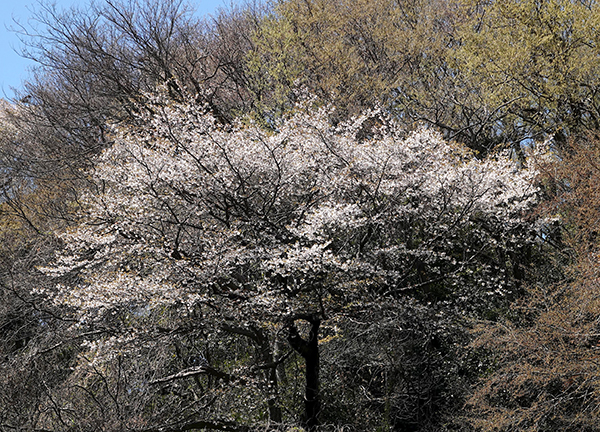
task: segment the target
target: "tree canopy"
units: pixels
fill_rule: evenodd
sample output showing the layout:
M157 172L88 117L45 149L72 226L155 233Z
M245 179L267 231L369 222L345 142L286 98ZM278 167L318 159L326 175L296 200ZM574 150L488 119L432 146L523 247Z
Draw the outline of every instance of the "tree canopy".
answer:
M265 350L274 369L274 347L286 341L306 362L305 421L310 428L318 424L319 402L319 340L340 337L345 321L374 307L411 298L430 304L444 304L456 314L480 315L496 307L517 290L521 252L536 244L536 221L524 218L537 200L534 170L519 169L504 155L480 162L467 148L445 142L434 132L421 130L404 139L394 122L374 113L335 127L328 124L326 108L313 112L303 109L278 124L274 133L255 125L220 128L214 117L195 104L176 104L158 97L153 114L138 119L135 127L116 127L113 146L103 152L91 174L97 190L84 196L78 225L61 236L66 248L56 266L46 270L64 280L53 296L57 303L75 305L86 322L123 310L143 315L157 308L174 308L188 314L195 310L202 325L240 334L263 346L259 356L233 375L245 374L265 369ZM368 139L358 139L365 122L374 117L384 124ZM217 372L214 364L195 370L197 374L208 373L230 381L231 373ZM310 324L308 333L301 336L298 321ZM265 385L277 386L275 375ZM236 379L256 382L257 376ZM103 356L101 348L93 354Z

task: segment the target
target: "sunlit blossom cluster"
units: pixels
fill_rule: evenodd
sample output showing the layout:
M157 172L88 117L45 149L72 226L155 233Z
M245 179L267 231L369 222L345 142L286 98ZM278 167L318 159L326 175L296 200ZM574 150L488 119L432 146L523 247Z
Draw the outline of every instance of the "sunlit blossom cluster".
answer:
M98 187L84 198L82 224L62 235L66 247L49 273L64 278L77 274L77 284L63 284L56 294L56 301L69 303L84 311L128 303L155 305L184 303L190 306L197 299L232 299L239 311L264 313L275 307L290 310L336 309L348 284L385 295L400 295L405 292L439 293L450 302L504 294L511 289L510 252L533 240L533 228L524 216L536 202L535 169L517 166L509 156L501 154L481 160L459 144L445 142L436 132L424 128L406 137L391 121L375 113L333 128L327 120L327 110L299 109L296 114L267 130L253 123L222 126L199 106L158 101L156 113L141 115L138 127L122 127L114 129L114 145L103 153L90 173ZM375 116L383 126L366 132L366 119Z

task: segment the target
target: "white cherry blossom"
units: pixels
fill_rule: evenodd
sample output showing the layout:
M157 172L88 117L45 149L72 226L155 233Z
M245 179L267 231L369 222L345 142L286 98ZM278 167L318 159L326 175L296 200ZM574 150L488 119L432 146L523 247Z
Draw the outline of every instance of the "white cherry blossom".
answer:
M537 202L536 171L530 167L518 167L508 155L501 154L482 160L460 144L445 142L438 133L424 128L406 137L390 120L380 116L381 128L360 136L366 117L334 127L327 122L326 110L298 109L297 113L268 131L253 123L222 126L195 104L176 104L157 97L155 113L141 115L135 126L114 128L114 145L102 153L90 175L98 187L84 197L80 225L62 235L65 246L54 267L44 270L60 279L53 301L77 307L83 316L94 316L118 307L181 307L183 311L205 305L211 312L203 317L230 329L233 321L242 328L264 329L275 339L285 326L289 329L288 341L295 350L302 348L294 321L307 320L318 337L320 322L330 319L338 325L350 309L409 295L429 305L441 302L462 313L476 313L511 292L519 283L519 253L535 242L537 222L528 214Z

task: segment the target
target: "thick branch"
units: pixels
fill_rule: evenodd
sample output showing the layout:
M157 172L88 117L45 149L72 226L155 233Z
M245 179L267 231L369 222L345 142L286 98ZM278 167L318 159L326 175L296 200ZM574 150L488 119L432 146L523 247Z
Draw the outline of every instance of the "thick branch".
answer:
M197 421L185 424L179 427L152 429L145 430L141 432L181 432L195 430L216 430L228 432L246 432L248 428L234 422L222 421Z
M306 428L310 431L314 431L319 424L318 417L320 410L319 389L320 385L319 378L319 356L318 337L321 320L317 315L297 315L289 318L287 325L288 329L288 341L292 348L300 354L304 358L306 367L305 408L305 417L304 421ZM296 326L295 321L301 319L307 321L312 325L306 340L301 337Z
M231 375L208 366L203 366L184 370L172 375L162 378L155 380L149 382L150 385L163 384L172 381L189 377L192 377L200 375L210 375L223 380L226 384L234 380L234 379Z
M275 368L281 364L291 355L293 351L290 351L277 360L268 363L262 364L257 366L257 369L263 370L267 369L271 369Z
M247 337L257 343L261 343L260 342L259 336L255 331L241 327L234 327L226 324L222 326L223 330L224 330L230 333L239 335Z
M316 348L317 350L318 338L318 334L321 320L315 315L303 314L299 314L288 318L287 328L288 326L288 341L291 347L306 359L307 354L309 357ZM295 324L295 320L303 320L307 321L312 325L308 336L308 340L306 340L301 337Z

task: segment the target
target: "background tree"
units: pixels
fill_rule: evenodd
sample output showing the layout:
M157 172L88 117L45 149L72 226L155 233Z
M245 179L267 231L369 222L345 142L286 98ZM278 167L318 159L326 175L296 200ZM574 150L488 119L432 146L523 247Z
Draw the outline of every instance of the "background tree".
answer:
M183 94L193 94L198 104L208 104L216 117L224 123L231 121L237 111L243 112L251 102L243 91L242 61L250 42L248 36L252 25L251 13L243 14L238 11L222 12L213 22L195 17L191 8L181 0L155 1L111 1L60 11L48 3L41 3L31 28L23 27L22 34L26 49L24 54L38 63L35 73L16 97L16 109L10 112L10 122L18 131L20 141L6 152L18 155L18 161L10 161L12 176L39 182L48 182L71 195L67 199L72 203L77 202L77 194L82 188L81 170L91 166L93 157L110 143L106 135L110 124L132 121L136 110L149 108L144 106L144 94L159 85L167 84L172 99L181 98ZM52 205L47 206L64 213L59 204Z
M565 145L564 138L579 135L598 128L598 43L596 30L600 17L598 4L594 1L535 0L531 1L516 1L464 2L471 10L471 17L459 31L461 43L456 55L463 65L462 70L468 73L468 80L480 90L485 105L491 108L501 107L498 117L499 122L495 127L506 139L516 143L529 138L543 139L552 134L559 145Z
M60 246L52 231L62 226L56 219L49 220L43 216L48 209L44 209L48 196L59 195L61 190L53 190L43 183L35 184L34 179L28 179L14 173L22 172L18 130L10 122L9 110L15 109L9 104L3 102L0 113L0 235L0 373L3 377L0 392L0 430L37 429L46 410L54 409L48 402L54 400L53 392L68 376L77 351L76 332L69 330L74 320L59 306L50 305L36 294L32 293L32 289L53 286L52 282L37 270L36 266L48 264L54 257L53 252Z
M338 120L360 113L363 109L381 106L393 113L407 130L414 130L415 126L426 124L441 130L447 139L456 139L483 153L514 138L509 131L498 127L507 110L507 101L492 100L477 71L471 71L472 64L460 60L465 30L476 26L479 16L459 1L323 1L317 0L305 1L287 0L278 2L273 9L261 22L254 35L255 45L248 55L248 76L256 98L266 111L276 113L294 105L294 87L303 86L322 100L338 107Z
M411 122L428 121L440 126L449 121L450 114L442 111L440 92L449 91L441 86L451 86L447 54L454 37L453 30L457 16L452 6L442 1L406 1L396 2L384 0L375 2L315 1L279 1L261 22L254 35L255 47L250 51L248 67L252 87L258 100L268 108L293 107L293 89L298 86L304 86L327 103L332 103L340 109L335 114L342 118L360 113L379 104L396 107L408 126Z
M366 2L282 0L267 14L254 34L254 46L248 54L248 72L250 87L266 111L276 113L294 104L293 87L304 86L324 101L340 107L336 114L341 118L359 113L367 107L382 106L401 119L408 130L422 123L436 127L449 139L456 139L483 153L500 146L511 147L520 154L520 144L554 135L558 139L596 129L598 125L596 31L598 24L598 3L561 0L516 2L444 1L386 1Z
M528 295L516 305L514 316L492 325L488 323L479 327L477 345L491 351L492 365L470 403L473 415L472 423L482 430L529 430L534 431L557 430L573 431L586 430L598 430L598 288L598 244L597 231L598 209L598 159L600 155L597 137L591 135L584 139L570 142L569 152L545 165L544 176L548 195L552 198L546 205L547 227L562 224L560 236L562 249L555 257L565 272L553 284L551 279L531 289Z

